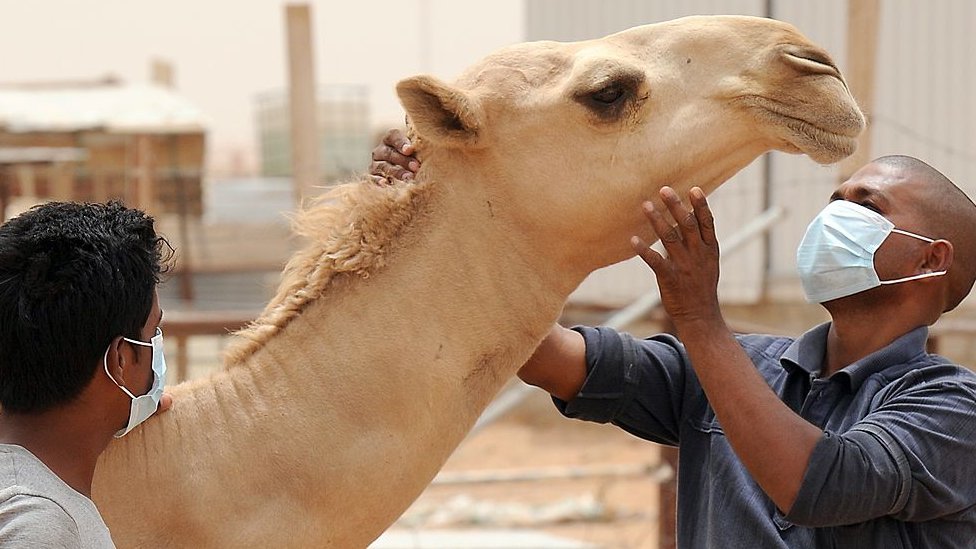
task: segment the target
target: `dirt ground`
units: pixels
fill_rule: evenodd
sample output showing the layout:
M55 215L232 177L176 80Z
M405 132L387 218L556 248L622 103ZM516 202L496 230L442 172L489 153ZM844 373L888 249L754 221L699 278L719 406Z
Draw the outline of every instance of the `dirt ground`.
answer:
M590 469L618 466L622 469L646 469L643 474L638 473L553 480L504 481L467 484L432 484L397 524L398 528L427 527L463 528L468 527L527 527L565 538L587 542L601 548L640 549L657 547L658 533L659 446L636 438L615 427L565 419L557 413L546 396L539 392L504 418L468 438L447 462L442 474L516 471L564 472L575 467Z

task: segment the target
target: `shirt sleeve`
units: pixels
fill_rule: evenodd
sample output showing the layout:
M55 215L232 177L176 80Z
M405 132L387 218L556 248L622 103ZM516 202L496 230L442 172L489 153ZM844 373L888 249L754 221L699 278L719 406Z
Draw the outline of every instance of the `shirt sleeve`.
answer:
M831 526L855 523L886 516L905 521L923 521L956 513L976 504L976 408L976 383L962 375L953 380L923 383L892 397L843 434L826 433L814 449L797 498L786 518L803 526Z
M584 337L586 350L587 377L577 396L567 403L554 397L555 406L567 417L602 423L610 422L641 438L663 444L677 445L682 399L688 362L682 345L672 336L664 334L641 340L609 328L574 327Z
M0 547L28 547L38 549L76 549L83 545L77 525L62 507L45 497L20 494L13 496L5 502L0 510Z

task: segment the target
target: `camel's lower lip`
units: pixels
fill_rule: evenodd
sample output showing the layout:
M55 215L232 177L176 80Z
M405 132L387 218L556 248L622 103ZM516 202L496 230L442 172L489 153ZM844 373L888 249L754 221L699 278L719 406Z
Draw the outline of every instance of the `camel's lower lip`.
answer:
M854 153L857 147L857 140L855 136L828 130L804 120L776 113L784 120L785 125L796 138L792 143L804 153L818 161L835 162L847 157Z
M828 107L833 113L816 123L800 115L783 103L762 96L748 96L740 99L744 104L775 125L787 129L788 135L784 139L799 152L806 154L816 161L823 163L833 163L853 154L857 147L857 137L863 130L865 126L863 117L855 107L849 110L840 110L836 105ZM823 120L829 121L829 127L825 127Z

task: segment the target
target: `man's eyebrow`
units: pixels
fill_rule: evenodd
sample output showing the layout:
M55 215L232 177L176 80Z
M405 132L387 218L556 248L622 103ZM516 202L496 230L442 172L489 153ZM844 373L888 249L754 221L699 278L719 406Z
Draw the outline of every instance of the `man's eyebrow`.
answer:
M867 200L869 199L874 203L878 205L885 205L888 201L888 197L884 192L877 189L869 188L856 189L857 198L861 200Z
M850 199L855 200L862 200L869 199L887 201L886 195L880 190L869 187L856 187L849 192L853 195ZM843 198L839 189L833 192L830 197L830 201L834 201Z

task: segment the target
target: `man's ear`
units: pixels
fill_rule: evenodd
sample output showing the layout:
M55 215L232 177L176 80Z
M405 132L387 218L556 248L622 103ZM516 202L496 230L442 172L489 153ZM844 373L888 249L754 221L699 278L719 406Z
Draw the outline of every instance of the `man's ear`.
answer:
M948 271L953 261L954 249L952 243L946 240L939 239L928 246L923 267L931 272Z
M123 340L122 336L117 336L110 344L106 354L104 355L105 365L99 369L103 369L107 366L108 371L117 384L124 385L125 381L125 372L127 364L122 344Z
M422 139L445 146L455 148L475 148L479 146L484 118L484 114L477 102L460 90L430 76L422 75L401 80L396 87L399 98L418 136Z

